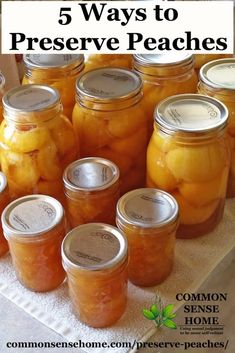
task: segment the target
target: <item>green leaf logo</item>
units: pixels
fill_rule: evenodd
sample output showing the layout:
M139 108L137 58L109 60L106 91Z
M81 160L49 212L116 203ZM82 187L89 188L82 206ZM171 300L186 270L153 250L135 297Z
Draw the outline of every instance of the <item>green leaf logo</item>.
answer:
M157 296L156 299L157 304L155 303L149 308L151 309L143 309L143 314L146 319L154 321L157 327L161 327L164 326L171 329L177 329L177 325L176 324L172 319L176 317L176 313L173 312L174 308L174 304L169 304L163 308L162 302L159 296Z

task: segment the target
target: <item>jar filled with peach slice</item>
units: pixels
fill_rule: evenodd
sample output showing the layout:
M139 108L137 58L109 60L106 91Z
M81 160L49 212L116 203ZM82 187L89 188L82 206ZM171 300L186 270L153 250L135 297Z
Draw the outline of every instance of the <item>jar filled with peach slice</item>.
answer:
M64 113L70 120L72 116L72 112L75 102L75 83L77 78L84 68L84 56L77 54L28 54L24 56L25 74L23 80L23 84L45 84L57 89L60 94Z
M0 70L0 123L3 119L3 111L2 102L2 98L4 94L5 79L3 74L2 74Z
M134 60L134 69L140 74L143 81L143 92L144 96L143 100L148 120L149 139L151 137L154 122L153 115L156 105L162 100L172 95L184 93L196 93L197 89L197 77L194 68L194 60L192 55L181 53L170 52L165 54L146 54L142 55L138 54L133 56Z
M67 204L67 208L70 224L73 228L84 223L97 222L101 222L115 225L116 204L119 198L120 191L119 184L119 171L117 166L112 162L102 158L87 157L74 162L67 167L64 173L63 178Z
M63 114L58 91L48 86L36 85L25 85L13 89L7 92L3 98L4 114L4 120L1 125L0 130L0 144L1 148L0 155L2 171L6 174L10 191L10 195L15 198L29 194L39 193L53 196L61 201L64 199L62 176L65 167L77 158L75 135L71 123Z
M199 93L213 97L219 100L225 104L229 111L228 133L230 137L231 147L232 152L230 172L229 175L227 193L227 197L235 197L235 58L226 58L228 59L223 59L212 61L202 67L200 71L200 80L198 88Z
M126 308L127 296L127 263L128 259L127 248L127 241L122 232L112 226L101 223L89 223L77 227L67 234L62 245L62 252L63 266L67 273L70 296L76 313L81 321L89 326L97 328L106 327L115 323L123 314Z
M117 68L105 68L89 71L82 75L77 81L76 89L77 91L77 101L73 113L73 124L80 144L81 157L101 157L109 160L115 163L120 169L121 194L134 188L144 186L145 180L145 170L147 142L147 124L146 115L141 101L142 97L142 83L139 75L130 70Z
M120 55L114 54L89 54L91 55L87 55L85 62L85 71L89 71L95 69L105 67L117 67L130 68L131 70L132 64L132 55L124 54L118 54Z
M177 227L179 223L178 206L176 200L169 194L163 191L151 188L144 188L131 191L122 196L119 200L117 206L117 215L116 220L118 228L127 236L129 252L128 275L131 282L139 286L153 286L163 282L172 271L174 259L175 237Z
M2 222L4 234L8 241L14 267L17 277L21 284L30 290L40 292L44 292L52 290L61 284L66 276L62 266L61 253L61 244L66 233L66 226L63 208L57 200L48 196L40 195L30 195L18 199L9 204L2 213Z
M147 154L147 187L157 187L169 192L178 201L180 213L180 225L177 231L177 237L190 238L205 234L213 230L221 220L223 214L230 162L230 147L226 132L228 120L228 112L224 104L215 99L201 95L193 94L188 94L169 97L160 103L155 112L155 130L149 144Z
M10 202L9 190L8 188L6 176L1 172L0 173L0 217L4 209ZM0 224L0 257L4 255L8 252L8 244L3 234L2 226Z

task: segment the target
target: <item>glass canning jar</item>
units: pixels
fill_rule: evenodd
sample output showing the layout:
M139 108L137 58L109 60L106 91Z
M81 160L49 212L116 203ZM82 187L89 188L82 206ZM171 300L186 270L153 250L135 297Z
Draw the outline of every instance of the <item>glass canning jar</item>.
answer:
M231 164L228 182L227 197L235 197L235 58L226 58L228 59L223 59L212 61L202 67L200 71L200 79L199 83L198 88L199 93L216 98L225 104L229 111L228 132L230 138L232 155L231 158Z
M67 273L70 296L76 313L81 321L89 326L98 328L105 327L112 325L121 317L125 310L127 299L127 263L128 259L127 250L127 241L122 232L112 226L101 223L89 223L77 227L67 234L62 245L62 252L63 266Z
M147 150L147 186L160 188L170 193L178 202L180 213L180 225L177 231L177 237L190 238L205 234L213 230L221 220L223 213L230 161L230 150L226 130L228 119L228 112L224 104L213 98L195 94L173 96L161 102L155 111L155 128Z
M170 53L163 54L146 54L142 55L138 54L133 56L133 69L140 74L143 81L143 102L147 116L149 136L150 139L153 129L154 120L153 116L154 110L157 104L162 100L172 95L184 93L196 93L197 89L197 77L194 68L194 60L192 55L181 53Z
M92 54L86 56L85 65L85 71L89 71L95 69L103 67L119 67L130 68L131 70L132 64L132 55L122 54L116 55L118 54Z
M77 95L76 97L77 101L73 113L73 122L74 128L79 140L81 157L101 157L109 160L115 163L120 169L121 193L131 190L131 189L144 186L145 180L145 170L147 142L147 122L145 112L141 102L142 96L142 83L138 74L130 70L117 68L105 68L89 71L82 75L77 81L76 87Z
M0 71L0 123L2 122L3 118L3 112L2 103L2 99L4 92L5 80L4 76Z
M128 241L129 255L128 272L128 276L131 282L139 286L154 286L164 281L172 270L174 259L175 237L177 227L179 223L178 208L176 200L170 195L163 191L151 188L143 188L131 191L122 196L119 200L117 206L117 215L116 220L118 228L121 229L126 236Z
M64 186L67 204L67 214L69 218L70 224L73 228L84 223L97 222L101 222L115 225L116 204L119 198L120 193L119 180L119 171L117 166L110 161L100 158L87 157L74 162L67 167L63 176Z
M40 292L44 292L52 290L61 284L66 276L62 266L61 253L61 244L66 232L66 227L63 208L57 200L48 196L40 195L30 195L18 199L9 204L2 213L2 224L5 237L8 241L14 267L17 277L21 284L30 290Z
M0 217L4 209L10 202L10 198L9 193L6 176L1 172L0 173ZM8 252L8 244L3 234L2 226L0 224L0 257L4 255Z
M36 85L25 85L12 89L3 96L4 118L0 128L0 155L2 171L6 174L10 191L10 195L14 198L34 193L47 194L55 197L62 201L64 198L62 176L65 167L77 158L75 136L71 122L63 115L58 91L48 86Z
M44 84L49 85L59 90L64 113L70 120L72 116L72 112L75 102L75 83L77 78L84 68L84 56L77 54L28 54L24 56L25 74L23 80L23 84Z

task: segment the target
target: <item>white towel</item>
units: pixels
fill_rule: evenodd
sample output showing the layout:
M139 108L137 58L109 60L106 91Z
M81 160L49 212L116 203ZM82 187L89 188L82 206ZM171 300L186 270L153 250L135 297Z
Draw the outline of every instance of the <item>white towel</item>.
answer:
M127 309L124 315L114 326L104 329L92 329L80 323L73 313L73 309L68 296L67 286L65 282L55 291L43 294L33 293L22 287L15 277L10 260L9 256L0 260L0 293L12 301L31 315L70 341L97 342L130 342L146 340L156 331L152 322L144 318L142 314L142 309L150 307L153 302L156 292L159 293L166 304L173 303L176 309L181 305L176 302L175 295L179 292L195 292L216 266L232 249L235 245L235 200L227 200L223 220L216 230L206 236L190 240L177 240L175 265L172 273L165 282L158 286L150 288L139 288L130 284L128 293L129 301ZM124 353L134 351L127 348L112 348L112 353ZM92 350L93 353L110 352L110 349L98 348ZM91 350L83 348L84 351L91 352Z

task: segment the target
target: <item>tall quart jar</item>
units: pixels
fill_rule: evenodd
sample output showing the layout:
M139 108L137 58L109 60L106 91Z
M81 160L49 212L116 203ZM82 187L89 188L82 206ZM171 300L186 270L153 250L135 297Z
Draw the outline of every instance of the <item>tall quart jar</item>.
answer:
M9 244L10 252L17 277L21 284L30 290L40 292L44 292L52 290L61 284L66 276L62 266L61 251L61 244L66 233L66 226L63 208L59 202L53 198L42 195L30 195L18 199L9 204L4 210L2 214L2 223L4 234Z
M127 301L127 264L128 260L127 247L127 241L121 231L114 227L101 223L89 223L77 227L67 234L62 245L62 252L63 266L67 273L70 296L76 313L81 321L89 326L97 328L106 327L112 325L121 317L125 310Z
M67 204L67 213L70 223L73 228L79 225L92 222L100 222L115 225L116 205L120 195L119 174L118 167L110 161L100 158L89 157L81 159L70 164L66 169L63 176L64 186Z
M154 286L164 281L172 271L174 260L175 238L176 232L179 222L178 206L176 200L169 194L163 191L151 188L142 188L128 192L119 199L117 206L117 213L116 220L118 228L127 236L129 252L128 273L129 280L136 285L143 286Z
M224 104L213 98L195 94L171 96L159 104L155 111L155 129L149 144L147 154L147 186L159 188L169 192L177 200L180 211L180 225L177 231L177 237L189 238L200 236L213 230L222 219L230 164L230 148L226 132L228 120L228 111Z
M0 173L0 216L1 216L4 209L10 202L9 190L8 188L6 176L1 172ZM4 255L8 252L8 244L3 234L2 225L0 225L0 257Z
M76 98L77 100L73 113L73 123L75 131L79 141L81 157L101 157L109 160L115 163L120 169L121 193L131 190L131 189L144 186L145 180L145 170L147 142L147 121L143 106L141 101L142 97L142 84L141 79L138 74L130 70L117 68L106 68L89 71L85 73L77 80L76 88L77 94Z
M219 100L224 103L227 107L229 111L228 133L230 137L232 154L231 159L231 164L228 182L227 195L229 197L235 197L235 58L226 58L228 59L223 59L212 61L203 66L200 71L200 80L198 88L199 93L213 97Z
M144 96L143 101L148 120L149 139L151 137L154 122L153 115L156 105L162 100L172 95L184 93L196 93L197 89L197 77L194 68L194 60L192 55L181 53L170 53L163 54L146 54L142 55L138 54L133 56L134 62L134 70L140 74L143 81L143 92Z
M120 55L114 54L91 54L86 56L85 65L85 71L89 71L95 69L105 67L117 67L130 68L131 70L132 64L132 55L124 54L118 54Z
M2 98L4 94L5 79L3 74L0 71L0 123L3 119L3 113L2 102Z
M77 158L75 138L74 132L71 123L63 114L58 91L48 86L38 85L25 85L13 89L7 92L3 97L4 119L0 128L0 157L2 170L7 177L11 197L15 198L29 194L40 193L53 196L61 201L64 199L62 176L65 167Z
M64 113L70 120L72 116L72 112L75 102L75 83L77 78L84 68L84 56L76 54L28 54L24 56L25 74L23 80L23 84L44 84L49 85L58 90L61 96L61 100L63 107Z

